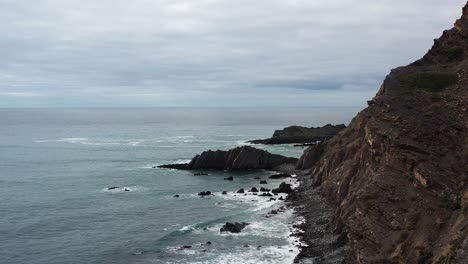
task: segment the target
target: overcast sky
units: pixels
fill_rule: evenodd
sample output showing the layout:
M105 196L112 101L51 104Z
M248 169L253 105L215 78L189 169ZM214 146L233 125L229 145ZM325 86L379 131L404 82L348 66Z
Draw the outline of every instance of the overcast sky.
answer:
M212 0L33 0L0 0L0 107L28 107L191 106L361 106L376 93L384 77L391 68L407 64L421 57L432 45L433 39L439 37L444 29L452 28L454 20L461 16L461 8L467 0Z

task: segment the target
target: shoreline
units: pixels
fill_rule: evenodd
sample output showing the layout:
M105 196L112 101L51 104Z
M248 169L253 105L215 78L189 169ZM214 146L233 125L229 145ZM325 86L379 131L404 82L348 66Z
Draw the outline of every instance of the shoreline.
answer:
M319 188L314 188L308 180L306 171L299 170L289 164L284 164L273 170L280 173L295 174L298 184L294 189L294 192L286 197L285 206L294 211L295 224L290 227L293 240L300 240L294 244L298 249L298 253L295 258L293 263L346 263L347 250L348 250L346 233L334 224L334 215L336 208L333 203L326 198Z

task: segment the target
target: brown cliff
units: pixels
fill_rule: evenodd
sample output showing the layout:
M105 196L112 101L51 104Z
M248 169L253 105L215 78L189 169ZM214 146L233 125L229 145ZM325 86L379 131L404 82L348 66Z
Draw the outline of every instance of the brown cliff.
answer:
M468 3L464 9L462 18L457 21L454 28L446 31L423 58L407 66L395 69L388 75L375 98L369 102L369 106L355 117L349 126L325 144L308 148L298 164L300 168L309 170L309 177L303 184L303 188L318 188L337 205L334 224L337 232L342 231L348 235L349 263L468 263L468 190L467 186L468 74Z

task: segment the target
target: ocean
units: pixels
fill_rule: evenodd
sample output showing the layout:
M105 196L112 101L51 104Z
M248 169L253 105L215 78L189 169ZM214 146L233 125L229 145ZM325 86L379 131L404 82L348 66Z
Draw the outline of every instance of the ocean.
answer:
M229 108L148 108L112 109L0 109L0 263L11 264L39 263L43 264L66 263L202 263L210 264L229 263L292 263L298 251L294 237L290 236L293 224L301 220L294 216L292 208L267 218L267 212L285 205L283 201L268 201L268 197L244 196L233 193L240 188L260 187L258 177L265 179L273 172L265 171L247 171L243 172L209 171L207 176L194 176L193 172L152 168L162 164L187 162L196 154L209 149L228 149L246 144L247 140L271 137L274 130L292 125L315 126L342 123L348 124L359 108L336 108L291 108L287 109ZM303 149L289 145L269 146L255 146L285 156L299 157ZM218 230L227 221L251 223L240 234L225 234ZM276 188L282 180L268 180L267 188ZM202 198L196 194L201 191L212 191L214 196ZM234 181L224 181L227 176L234 176ZM221 191L229 191L228 195L221 195ZM119 188L107 190L114 186Z

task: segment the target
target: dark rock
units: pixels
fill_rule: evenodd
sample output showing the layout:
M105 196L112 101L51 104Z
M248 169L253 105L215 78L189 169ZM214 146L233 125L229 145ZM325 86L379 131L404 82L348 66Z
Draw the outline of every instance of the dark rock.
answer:
M282 174L277 174L269 176L270 179L278 179L287 178L292 177L290 176L292 175L288 174L280 173Z
M267 181L263 180L259 182L261 183L259 184L267 184Z
M120 189L120 187L116 186L112 186L114 187L109 187L106 189L111 190Z
M284 197L282 196L278 198L278 200L282 200L282 201L286 199L282 198Z
M209 241L205 243L208 245L212 245L212 242Z
M209 174L205 173L200 173L202 172L198 173L195 173L194 176L206 176Z
M247 146L242 146L226 151L219 150L215 151L206 151L194 157L190 163L182 164L171 164L158 166L161 168L188 170L210 169L227 170L239 170L262 169L272 169L282 164L289 164L296 163L298 159L270 153L266 151Z
M261 177L256 177L253 179L261 179Z
M180 248L181 250L186 249L190 249L193 247L189 245L185 245Z
M241 193L239 194L245 193L245 190L242 188L238 190L237 193Z
M260 189L261 192L269 192L272 190L262 187Z
M176 198L179 198L180 196L177 194L172 197Z
M293 192L293 188L292 190L291 185L284 182L282 182L279 186L278 188L272 190L273 193L288 193L288 194Z
M212 194L211 191L201 191L203 192L199 192L198 195L201 196L208 196Z
M221 227L220 231L223 232L239 233L250 223L244 223L246 222L238 223L239 222L232 223L228 222L222 227Z
M223 195L227 195L227 191L223 191L222 193Z
M253 140L248 143L261 144L281 144L304 143L308 143L320 141L324 141L331 138L343 129L347 127L343 124L339 125L331 125L329 124L322 127L312 127L310 128L298 126L293 126L285 128L281 130L276 130L271 138L267 139Z
M231 175L230 177L224 178L224 180L231 181L235 180L234 179Z
M270 198L269 201L276 201L276 199L274 198Z
M252 187L250 191L248 192L256 192L254 193L258 192L258 189L256 187Z
M126 192L129 192L131 190L127 188L124 188L125 193Z
M272 214L278 214L278 211L277 210L273 210L268 213Z
M274 196L270 193L263 193L258 196L267 197Z

